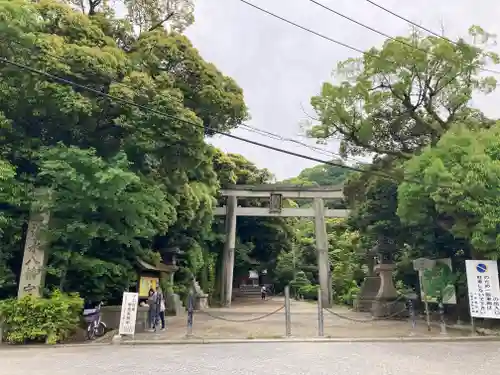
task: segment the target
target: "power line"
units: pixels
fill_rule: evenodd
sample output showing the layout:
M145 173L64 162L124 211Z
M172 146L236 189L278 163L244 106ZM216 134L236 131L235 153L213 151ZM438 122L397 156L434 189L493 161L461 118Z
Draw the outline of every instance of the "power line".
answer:
M460 44L448 38L447 37L436 32L424 26L420 25L401 15L375 2L371 0L365 0L365 1L378 8L392 15L397 18L398 18L424 31L453 45L457 46ZM480 70L491 73L500 74L500 71L492 69L485 68L481 68Z
M256 5L245 0L238 0L241 2L260 11L269 15L270 16L289 24L302 30L317 36L321 38L334 43L362 54L366 53L366 54L370 55L370 53L367 53L357 48L337 40L329 37L325 35L308 28L300 25L296 23L278 15ZM376 55L372 55L377 57L382 59Z
M17 40L1 38L0 36L0 40L7 42L11 42L16 44L29 51L39 50L36 45L32 48L24 45L21 41ZM131 90L134 94L138 95L137 90L137 88L123 82L111 79L110 82L111 83L121 86L125 87ZM62 57L52 53L45 51L36 51L38 52L42 52L44 55L52 57L58 61L62 62L66 64L70 64L71 62L62 58ZM176 98L171 98L181 104L184 104L183 101Z
M252 132L272 139L289 142L295 143L324 155L338 157L342 159L350 159L354 161L359 165L360 161L350 158L346 158L339 154L322 148L309 145L307 143L296 140L289 138L283 137L277 134L269 132L265 130L242 123L240 126L244 130ZM26 46L19 40L14 40L10 39L0 38L0 40L7 42L12 42L18 45L27 50L32 51L36 50L38 48L30 48ZM70 61L66 60L59 56L55 54L44 51L42 53L55 59L66 64L70 64ZM136 88L121 82L114 80L109 81L114 84L120 85L129 89L135 94L138 95ZM182 104L184 103L176 98L171 98Z
M436 55L429 52L424 49L398 38L392 36L384 32L374 28L346 15L331 8L315 0L306 0L312 3L351 22L368 30L372 32L382 36L390 40L423 52L437 57ZM495 70L486 68L479 68L479 70L496 74L500 74L500 71ZM445 37L440 36L436 34L431 31L428 31L446 41L458 46L459 44ZM369 0L365 0L373 4L376 4ZM424 27L423 29L427 31Z
M294 22L258 6L245 0L237 0L243 3L272 17L282 21L311 34L341 46L359 53L363 55L367 55L380 60L391 64L395 64L395 62L386 59L376 54L370 52L364 51L358 48L337 40L315 31L311 29ZM478 68L478 70L489 71L487 72L493 73L500 74L500 71L491 70L486 68ZM373 31L379 33L379 32L372 28L367 25L363 25L369 28ZM397 41L399 40L395 38L389 37ZM356 24L360 24L357 20ZM384 33L384 36L389 35ZM423 50L424 52L428 53L427 51ZM409 45L414 48L416 47Z
M402 16L383 6L371 0L365 0L365 1L378 8L404 21L422 30L423 30L432 35L442 39L452 44L458 45L456 42L427 28L416 23L403 16Z
M332 156L338 158L352 161L358 164L362 164L363 162L350 157L346 157L338 153L319 147L317 147L295 139L281 136L275 133L270 132L256 127L251 126L247 124L241 124L241 129L248 131L276 140L294 143L296 144L327 156Z
M93 93L99 96L107 98L123 104L141 109L147 112L149 112L196 127L206 130L205 126L196 123L140 104L121 98L103 92L84 85L79 84L70 80L57 76L5 58L1 57L0 62L16 67L21 70L24 70L34 74L40 75L57 82L63 83L73 87ZM365 174L369 174L383 178L390 179L400 182L407 182L415 184L422 185L421 180L416 180L404 178L399 178L386 173L358 168L312 157L251 140L211 128L209 128L212 132L253 145L288 155L323 164L325 164Z

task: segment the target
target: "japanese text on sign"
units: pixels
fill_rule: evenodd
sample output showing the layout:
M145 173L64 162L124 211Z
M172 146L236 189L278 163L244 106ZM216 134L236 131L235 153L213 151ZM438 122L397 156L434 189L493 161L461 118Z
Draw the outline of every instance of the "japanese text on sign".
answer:
M467 279L469 294L469 304L471 316L479 318L491 318L500 319L500 290L497 261L485 261L467 260L466 265Z
M134 335L137 315L138 303L138 293L124 292L123 296L120 320L119 333L121 335Z

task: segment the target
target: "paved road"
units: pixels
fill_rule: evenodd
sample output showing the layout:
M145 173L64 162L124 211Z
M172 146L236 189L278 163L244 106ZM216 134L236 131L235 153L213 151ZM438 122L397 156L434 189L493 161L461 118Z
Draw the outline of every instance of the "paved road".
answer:
M305 343L259 344L168 346L140 346L134 347L116 346L46 349L10 349L0 350L1 374L18 375L34 374L41 375L109 375L113 374L128 375L164 374L187 375L229 374L240 375L333 375L488 375L500 373L500 344L495 342L485 343L394 343Z

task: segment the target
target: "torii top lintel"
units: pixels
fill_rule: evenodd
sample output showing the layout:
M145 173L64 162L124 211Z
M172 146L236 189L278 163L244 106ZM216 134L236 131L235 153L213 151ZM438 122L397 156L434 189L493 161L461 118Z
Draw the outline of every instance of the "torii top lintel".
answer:
M313 186L291 185L269 184L263 184L261 185L228 185L221 189L221 194L224 196L251 197L255 198L262 197L262 198L269 197L273 194L278 194L285 198L314 198L335 199L339 199L343 198L343 186Z

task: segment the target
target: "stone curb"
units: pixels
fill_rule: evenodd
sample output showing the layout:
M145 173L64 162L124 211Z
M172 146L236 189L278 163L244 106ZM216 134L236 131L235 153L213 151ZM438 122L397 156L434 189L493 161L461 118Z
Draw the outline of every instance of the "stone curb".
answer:
M0 351L15 350L19 350L42 349L52 349L75 348L82 348L101 347L108 346L111 344L108 342L106 343L86 343L64 344L57 344L53 345L39 344L16 345L10 344L0 344Z
M303 338L259 339L195 339L159 340L128 340L114 339L112 344L119 345L139 346L142 345L180 345L227 344L277 343L396 343L441 342L483 342L500 341L500 337L494 336L468 336L452 337L448 336L426 337L411 337L366 338Z

